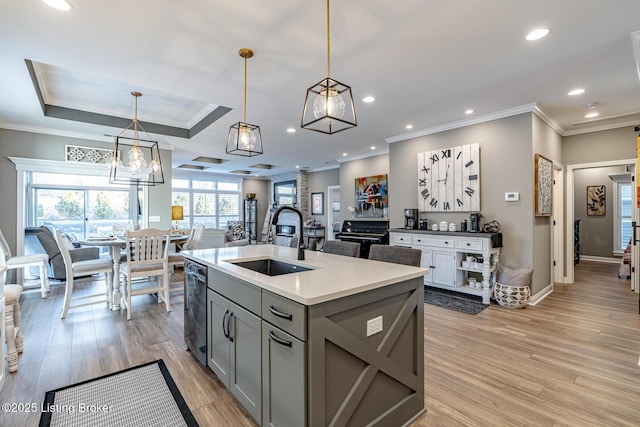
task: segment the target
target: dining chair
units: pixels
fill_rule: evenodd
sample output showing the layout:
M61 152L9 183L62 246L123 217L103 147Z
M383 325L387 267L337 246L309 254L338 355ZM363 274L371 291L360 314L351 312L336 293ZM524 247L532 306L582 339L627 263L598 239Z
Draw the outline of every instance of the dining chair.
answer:
M175 267L184 267L184 256L177 252L171 252L168 257L168 261L171 273L170 287L170 291L183 290L183 282L179 280L174 282L173 275ZM195 224L191 230L188 239L182 246L181 250L192 250L199 249L204 236L204 230L205 228L203 224Z
M314 238L310 238L309 237L307 246L305 246L305 249L313 251L317 251L317 240ZM295 236L291 238L290 243L290 247L295 248L299 247L298 246L298 238L294 235Z
M11 256L11 252L8 244L1 230L0 231L0 245L2 248L4 253L3 257L6 261L6 269L21 269L28 268L32 266L37 266L40 270L40 279L41 297L46 298L48 292L49 292L48 269L49 256L45 253L30 254L28 255Z
M18 354L23 352L23 337L21 325L21 319L20 300L23 290L22 286L15 284L6 284L6 271L7 269L4 248L0 244L0 288L4 287L4 319L0 319L0 322L4 321L5 327L4 332L7 349L6 358L9 372L16 372L18 368ZM4 346L4 342L0 342L0 345Z
M371 244L368 259L373 260L419 267L420 265L422 252L421 250L407 247L376 244Z
M131 301L132 296L147 294L157 294L158 303L164 301L168 313L170 310L169 285L169 268L168 257L170 229L162 229L149 228L136 231L127 231L125 239L127 243L127 262L121 266L120 272L125 276L124 295L124 304L127 311L127 320L131 320L131 312L132 308ZM133 288L133 281L136 277L148 279L140 282L140 287ZM153 277L157 280L148 280Z
M111 301L113 283L112 279L113 271L113 262L109 259L92 259L73 262L70 251L73 246L67 237L62 234L60 230L56 228L54 231L54 236L64 261L66 273L66 282L64 300L62 309L61 318L65 319L69 310L75 308L96 304L107 303L108 306ZM105 291L102 293L95 293L73 297L75 283L75 279L79 277L89 276L104 273L105 277ZM78 301L78 303L72 305L73 301Z
M336 240L328 240L324 243L323 250L324 252L339 255L355 257L359 257L360 253L360 243Z

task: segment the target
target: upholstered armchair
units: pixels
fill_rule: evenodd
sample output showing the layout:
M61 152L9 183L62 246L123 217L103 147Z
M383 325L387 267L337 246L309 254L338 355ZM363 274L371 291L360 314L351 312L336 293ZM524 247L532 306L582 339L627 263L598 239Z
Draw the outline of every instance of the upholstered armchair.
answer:
M29 227L24 230L29 234L35 234L43 248L49 257L49 276L58 280L66 280L66 273L64 261L51 229L45 226L39 227ZM71 258L73 262L96 259L100 259L100 248L88 246L90 247L76 247L70 250Z

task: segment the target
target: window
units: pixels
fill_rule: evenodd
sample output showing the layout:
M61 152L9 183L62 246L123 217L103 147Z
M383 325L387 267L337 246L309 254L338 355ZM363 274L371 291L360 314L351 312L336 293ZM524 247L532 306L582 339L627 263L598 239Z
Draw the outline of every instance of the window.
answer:
M241 184L239 180L227 179L216 177L210 179L185 177L177 177L172 180L172 205L182 205L184 220L177 222L180 228L191 228L194 224L199 223L211 228L226 229L228 221L240 221Z
M130 215L132 192L131 187L127 185L113 185L108 183L108 177L100 176L95 176L32 172L29 178L29 208L27 216L27 224L35 226L47 225L51 227L60 228L62 232L70 234L79 240L92 236L111 235L114 225L128 226L132 219Z
M632 186L631 182L614 182L615 190L615 205L616 205L614 221L614 246L613 251L618 254L622 254L626 248L631 238L632 232L631 226L632 216Z

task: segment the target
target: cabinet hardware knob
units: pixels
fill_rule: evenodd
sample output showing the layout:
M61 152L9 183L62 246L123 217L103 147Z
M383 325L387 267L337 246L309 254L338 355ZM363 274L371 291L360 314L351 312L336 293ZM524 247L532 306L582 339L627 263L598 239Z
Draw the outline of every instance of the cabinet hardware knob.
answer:
M288 347L292 347L292 341L288 340L285 340L276 336L272 329L269 332L269 337L276 342L280 344Z
M272 305L269 305L269 311L274 315L281 318L288 320L292 320L292 316L293 317L291 313L285 313L278 310Z
M470 246L470 243L465 244L468 246Z

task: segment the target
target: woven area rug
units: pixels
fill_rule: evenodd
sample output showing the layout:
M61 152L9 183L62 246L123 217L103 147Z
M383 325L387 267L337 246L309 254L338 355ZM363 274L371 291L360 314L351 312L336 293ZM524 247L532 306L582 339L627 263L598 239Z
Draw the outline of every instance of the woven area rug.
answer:
M130 426L134 427L163 426L177 426L198 427L197 423L175 384L162 359L149 363L55 390L46 392L39 426L97 427L102 426Z
M471 295L462 294L445 290L434 290L430 288L425 288L424 301L426 303L453 310L464 313L473 315L477 314L489 306L484 304L483 304L480 297L476 297Z

